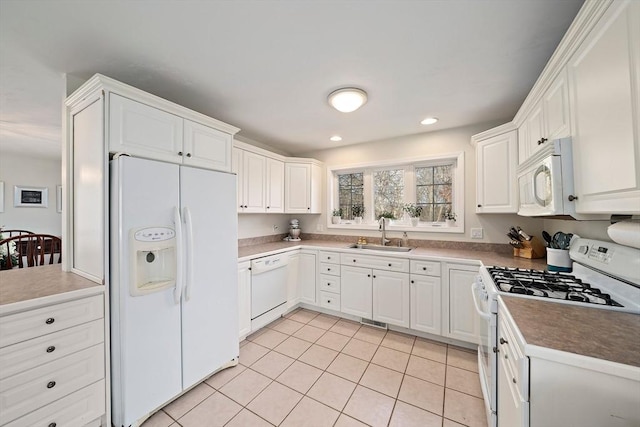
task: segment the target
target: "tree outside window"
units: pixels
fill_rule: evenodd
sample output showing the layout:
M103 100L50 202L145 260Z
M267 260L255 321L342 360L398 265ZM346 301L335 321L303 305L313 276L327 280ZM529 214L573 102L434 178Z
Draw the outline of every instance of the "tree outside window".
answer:
M453 169L452 165L437 165L439 166L415 167L416 185L416 204L423 208L420 220L428 222L443 222L445 219L445 214L452 211L452 175Z
M342 209L342 219L353 220L353 214L352 210L353 206L359 206L364 207L363 189L364 187L363 172L356 172L358 173L338 174L338 204L340 209Z
M391 169L387 170L373 171L374 218L377 219L384 213L392 213L394 218L398 219L402 218L403 212L402 208L404 204L404 169Z

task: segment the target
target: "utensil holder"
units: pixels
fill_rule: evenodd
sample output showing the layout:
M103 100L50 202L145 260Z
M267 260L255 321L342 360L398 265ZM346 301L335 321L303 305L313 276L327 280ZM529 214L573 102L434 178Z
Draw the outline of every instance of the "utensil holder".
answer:
M535 237L532 237L532 239L528 241L522 241L523 248L514 248L513 253L514 257L518 257L531 259L542 258L546 255L546 249L543 243Z
M547 268L549 271L566 272L572 272L572 261L570 257L569 250L548 248L547 251Z

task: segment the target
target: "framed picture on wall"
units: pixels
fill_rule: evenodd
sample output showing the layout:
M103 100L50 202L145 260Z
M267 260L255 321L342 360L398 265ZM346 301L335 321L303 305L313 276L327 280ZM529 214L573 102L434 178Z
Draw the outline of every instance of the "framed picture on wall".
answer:
M14 207L41 207L48 208L48 187L32 187L14 186Z

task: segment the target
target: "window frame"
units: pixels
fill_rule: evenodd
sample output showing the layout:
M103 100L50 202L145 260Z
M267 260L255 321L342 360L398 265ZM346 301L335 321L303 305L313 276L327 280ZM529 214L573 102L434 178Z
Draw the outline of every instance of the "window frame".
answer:
M464 152L457 152L430 156L401 159L396 160L343 165L334 165L327 167L327 229L360 230L378 230L378 221L374 221L373 214L374 210L373 203L373 172L378 170L399 169L404 169L404 203L416 203L416 185L414 167L430 166L453 163L454 167L452 177L453 193L452 208L458 218L454 226L447 226L446 223L421 222L416 227L401 219L391 221L387 228L391 231L454 233L464 233L464 220L465 212L464 207L465 193L464 168L465 170ZM363 196L365 208L365 213L362 223L358 224L351 220L344 220L337 224L333 224L330 213L338 204L339 193L338 174L356 173L363 172Z

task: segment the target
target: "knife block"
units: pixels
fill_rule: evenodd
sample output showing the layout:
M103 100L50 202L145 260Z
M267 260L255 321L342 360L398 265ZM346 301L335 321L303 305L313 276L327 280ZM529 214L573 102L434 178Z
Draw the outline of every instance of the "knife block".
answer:
M513 253L514 257L528 258L529 259L542 258L546 256L546 249L544 244L540 240L533 236L532 239L528 241L522 241L523 248L514 248Z

